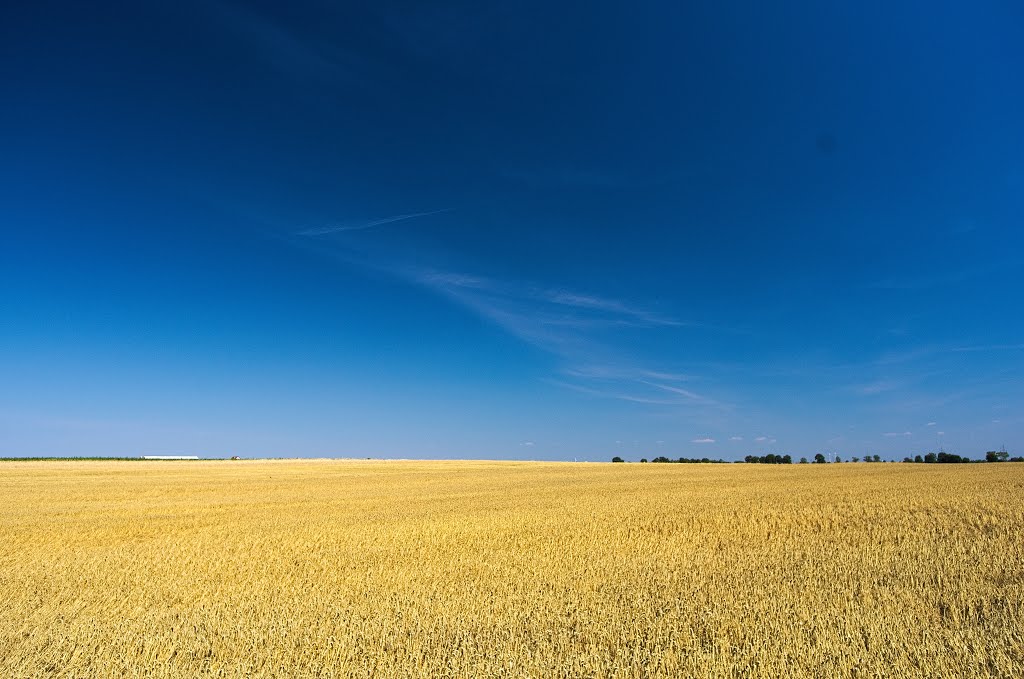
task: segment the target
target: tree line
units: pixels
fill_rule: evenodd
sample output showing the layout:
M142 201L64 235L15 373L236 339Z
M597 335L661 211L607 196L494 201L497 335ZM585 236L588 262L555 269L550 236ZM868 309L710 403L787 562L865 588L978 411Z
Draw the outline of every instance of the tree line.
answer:
M681 457L677 459L671 459L664 456L653 458L650 462L655 463L685 463L692 464L696 463L711 464L723 464L728 462L720 459L711 459L706 457L702 458L691 458ZM626 462L620 457L617 456L612 458L612 462ZM639 462L644 463L648 462L647 458L642 458Z
M920 454L913 457L908 456L903 459L902 463L968 463L985 462L989 463L1008 462L1024 462L1024 457L1010 457L1006 450L986 452L984 460L973 460L969 457L944 452ZM743 463L762 464L793 464L792 455L767 454L763 456L748 455L743 459ZM664 456L652 458L651 463L723 464L728 462L720 459L681 457L675 460ZM878 454L850 458L852 462L878 463L884 462ZM824 454L818 452L813 459L813 463L824 464L830 462ZM616 455L611 461L615 463L623 463L627 461ZM833 457L833 463L845 462L839 455ZM799 464L810 463L806 457L800 457ZM641 458L640 463L648 463L648 458Z
M928 453L923 456L917 454L912 458L908 456L903 459L903 463L963 463L984 462L988 463L1009 462L1024 462L1024 457L1010 457L1006 450L1000 451L990 451L986 452L984 460L973 460L969 457L952 454L944 452L934 453Z

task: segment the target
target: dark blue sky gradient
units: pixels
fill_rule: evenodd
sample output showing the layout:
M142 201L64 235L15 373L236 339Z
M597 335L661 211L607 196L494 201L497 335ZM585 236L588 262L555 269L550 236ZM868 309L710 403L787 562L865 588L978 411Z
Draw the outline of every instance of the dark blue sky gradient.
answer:
M1024 448L1024 329L1021 264L1024 241L1024 10L1014 2L942 3L638 3L251 3L10 3L0 10L0 302L0 455L156 454L635 459L657 455L735 458L765 452L905 455L943 448L973 457L1000 446Z

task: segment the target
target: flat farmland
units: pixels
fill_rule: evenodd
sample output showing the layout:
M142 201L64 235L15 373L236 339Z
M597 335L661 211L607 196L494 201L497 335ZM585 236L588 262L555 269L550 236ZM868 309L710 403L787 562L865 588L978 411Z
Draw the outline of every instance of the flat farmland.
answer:
M631 677L1022 676L1024 647L1024 464L926 465L917 464L723 465L306 460L219 462L0 462L0 674L6 677L65 676L385 676Z

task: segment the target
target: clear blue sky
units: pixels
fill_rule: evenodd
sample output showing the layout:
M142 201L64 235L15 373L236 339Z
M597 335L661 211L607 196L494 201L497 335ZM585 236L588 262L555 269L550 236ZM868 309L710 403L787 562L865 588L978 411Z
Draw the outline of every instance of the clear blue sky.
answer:
M5 2L0 17L0 455L120 455L154 454L592 459L830 452L895 458L938 448L977 457L992 448L1024 453L1024 278L1024 8L1019 2L418 3Z

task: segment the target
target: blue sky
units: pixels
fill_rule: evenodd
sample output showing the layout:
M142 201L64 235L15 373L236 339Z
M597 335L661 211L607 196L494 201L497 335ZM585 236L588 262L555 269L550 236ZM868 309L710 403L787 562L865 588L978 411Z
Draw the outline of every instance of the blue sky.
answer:
M121 455L154 454L592 459L694 456L735 459L754 453L905 456L939 448L976 457L991 449L1024 447L1024 320L1021 313L1024 198L1024 11L1018 3L603 3L254 3L185 1L180 3L10 3L0 10L0 230L0 455Z

